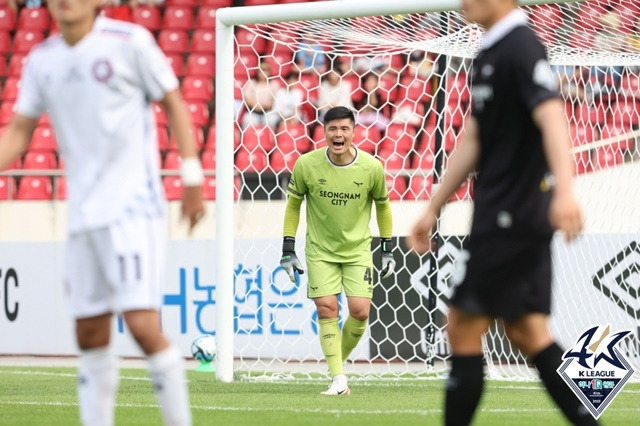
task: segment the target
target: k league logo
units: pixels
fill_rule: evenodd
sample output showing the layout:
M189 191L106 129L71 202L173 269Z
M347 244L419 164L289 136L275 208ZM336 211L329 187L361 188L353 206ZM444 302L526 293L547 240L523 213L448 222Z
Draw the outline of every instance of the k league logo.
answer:
M601 415L635 372L632 367L616 348L616 345L631 332L626 330L611 334L609 325L606 326L594 326L583 333L577 340L573 348L566 351L563 357L564 361L558 369L558 373L596 419Z

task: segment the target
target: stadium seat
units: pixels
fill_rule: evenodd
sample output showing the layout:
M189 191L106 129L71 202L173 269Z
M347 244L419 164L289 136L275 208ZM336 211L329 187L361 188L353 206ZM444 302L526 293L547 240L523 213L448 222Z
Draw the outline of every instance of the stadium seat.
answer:
M295 124L285 124L279 128L276 138L276 145L281 152L288 153L296 151L300 154L307 152L311 146L311 141L307 135L305 125L299 122Z
M375 126L371 126L367 127L360 125L355 127L355 132L353 142L358 148L372 155L376 153L379 144L381 139L380 131Z
M24 65L26 63L27 55L19 53L13 53L9 61L9 66L7 72L7 76L20 76Z
M181 200L182 196L183 189L182 180L180 176L166 176L162 178L165 195L165 197L168 201Z
M194 8L192 7L197 7L199 4L199 0L168 0L167 3L168 6L184 6Z
M380 95L382 104L383 105L389 102L393 103L396 102L398 94L398 87L396 78L386 74L379 78L378 87L377 93Z
M314 72L310 73L302 73L300 76L300 85L306 89L306 94L308 99L313 100L317 100L320 84L320 76Z
M12 101L17 99L20 85L20 77L8 77L5 82L2 94L2 100L8 100Z
M5 125L9 123L13 117L15 110L15 105L14 101L4 101L0 106L0 126Z
M9 52L11 52L11 42L12 44L10 32L6 31L1 31L0 29L0 52L1 54L5 54ZM4 60L1 62L5 62Z
M447 77L447 90L449 102L457 103L464 102L468 102L470 98L470 92L467 80L467 75L464 73L460 73L453 76Z
M532 8L530 18L533 27L541 28L539 27L547 28L551 30L555 30L562 26L563 22L563 14L562 10L558 4L551 4L549 5L539 5Z
M157 146L160 151L164 151L168 149L169 149L169 138L167 130L165 126L159 125L157 127Z
M179 170L182 162L182 159L179 153L175 151L169 151L166 156L163 163L163 170Z
M52 185L50 177L40 176L25 176L21 178L16 198L19 200L52 200Z
M245 129L241 137L241 146L251 152L255 150L255 148L260 147L267 153L271 151L275 146L274 134L270 127L265 125L263 126L257 125L255 126L251 125Z
M142 5L138 5L132 9L132 18L133 22L142 26L146 28L150 31L156 31L160 29L162 21L160 10L156 7Z
M607 14L607 10L605 5L594 1L588 1L580 4L576 19L574 22L576 31L581 29L588 32L597 32L602 26L601 17Z
M632 31L636 28L636 22L640 13L640 4L636 1L621 1L619 5L615 8L615 12L620 16L620 29L626 34Z
M410 177L410 184L409 189L405 195L405 199L421 200L430 199L432 194L433 179L432 175L425 176L420 173L416 173L416 174Z
M158 44L164 53L174 53L185 54L189 49L189 42L187 32L185 31L170 29L160 30L158 37Z
M201 6L198 11L195 29L207 29L212 30L216 28L216 12L217 8L213 6Z
M428 102L431 98L431 86L428 81L423 79L420 77L412 75L407 75L402 78L400 82L399 93L399 99L406 99L419 102Z
M65 176L60 176L55 179L54 198L58 200L66 200L67 198L67 180Z
M17 30L14 36L13 41L13 52L22 53L26 53L30 51L34 46L44 40L44 36L42 31L28 30Z
M207 134L206 141L205 139L204 149L207 150L214 151L215 153L216 147L216 128L215 123L212 123L209 128Z
M57 168L57 162L55 154L51 152L27 152L24 158L23 169L40 170L52 170Z
M380 150L393 151L404 154L410 151L414 147L415 132L411 126L400 124L391 124L388 128L380 147Z
M167 6L163 16L162 28L177 30L192 30L194 26L194 19L193 10L191 7L179 6Z
M630 130L628 126L608 124L601 131L601 139L604 140L611 138L616 138L621 140L616 142L612 142L610 146L616 150L620 150L624 151L628 149L632 146L632 138L627 136Z
M407 163L407 157L393 151L386 151L382 150L384 151L379 152L378 157L384 166L385 170L390 171L398 171L402 170L406 167Z
M244 5L246 6L250 6L269 5L275 4L279 1L275 0L245 0Z
M236 40L236 44L240 50L245 49L249 49L255 52L260 54L265 52L267 40L265 37L259 37L253 32L248 29L244 28L238 28L235 34ZM266 53L273 53L273 51L270 51Z
M473 179L466 179L456 191L449 199L448 202L462 201L471 199L473 196Z
M48 126L37 126L33 134L29 148L29 151L46 152L56 152L57 148L57 144L55 135L52 129Z
M163 108L158 104L154 103L152 106L154 113L156 124L156 125L165 127L169 124L167 115Z
M389 193L389 200L402 200L407 193L407 184L406 177L401 175L395 176L386 175L386 182Z
M583 174L592 171L593 165L590 159L590 152L582 152L574 154L574 170L575 174Z
M195 133L195 141L197 150L201 150L204 144L203 129L197 124L194 129ZM171 133L169 140L169 150L177 151L178 147L177 142L173 133Z
M15 178L10 176L0 176L0 200L8 200L12 199L16 197L16 185Z
M259 149L257 149L253 152L250 152L244 148L240 148L236 153L235 164L238 170L242 172L260 172L264 171L267 165L267 157L266 153Z
M239 58L235 63L234 68L234 75L236 78L241 77L251 77L255 75L257 71L258 65L258 56L252 53L240 53ZM271 61L275 60L274 56L270 56L265 58L265 62L270 63L272 72L276 76L278 68L273 65Z
M573 147L582 145L593 142L596 139L594 134L596 130L591 126L582 123L578 123L578 124L570 126L570 137Z
M205 170L215 170L216 168L216 152L212 150L208 150L206 149L202 152L201 157L202 168Z
M201 2L202 6L213 6L217 8L231 7L233 4L233 0L202 0Z
M424 149L421 146L421 150L414 155L411 160L411 168L421 170L425 172L429 172L433 171L435 157L432 149Z
M17 29L21 29L41 31L48 31L50 27L50 17L48 9L45 7L34 8L26 7L21 9L18 18Z
M209 121L209 111L206 103L199 101L191 101L187 100L186 103L192 119L193 124L196 126L205 126Z
M611 118L611 122L615 125L620 125L629 127L631 125L635 127L639 123L638 117L640 113L640 101L635 98L623 97L625 98L618 98L618 101L612 105Z
M199 29L193 32L191 43L191 52L207 53L212 54L216 51L215 40L215 30L211 29L206 30L204 29Z
M45 113L43 114L42 114L38 120L37 125L40 126L47 126L51 127L52 126L49 114Z
M599 148L596 154L597 158L595 168L598 169L608 169L620 164L624 163L623 153L618 149L614 149L610 147L606 147L604 148Z
M279 51L268 55L262 60L270 66L273 75L286 76L293 68L293 53L290 49L285 51ZM256 71L251 68L257 67L258 58L253 51L251 51L246 55L241 52L241 56L246 68L243 69L245 74L247 73L246 67L250 69L249 75L254 75ZM247 56L252 59L248 61L244 60ZM235 65L238 67L239 63ZM256 60L253 60L254 56Z
M0 8L0 31L11 31L15 29L16 23L15 13L8 7L4 6Z
M203 187L203 198L206 200L216 200L216 178L212 176L208 176L204 178Z
M181 54L171 53L167 53L169 54L165 54L174 72L177 77L183 77L185 73L184 72L184 64L183 59Z
M300 153L294 151L292 152L285 153L279 150L276 150L271 154L271 158L269 164L272 170L277 173L283 171L291 172L295 163L300 156Z
M192 53L187 57L186 72L186 76L193 76L211 78L215 76L215 58L213 55L198 53Z
M182 94L185 100L202 101L208 102L213 99L214 91L213 83L211 79L197 76L188 76L183 79L181 88Z

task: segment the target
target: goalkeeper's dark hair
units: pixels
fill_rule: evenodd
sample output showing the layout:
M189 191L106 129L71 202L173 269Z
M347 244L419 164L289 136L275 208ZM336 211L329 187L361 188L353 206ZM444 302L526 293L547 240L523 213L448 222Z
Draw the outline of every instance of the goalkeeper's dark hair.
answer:
M346 107L338 106L339 107L334 107L330 109L326 112L323 121L325 127L330 121L344 119L349 119L355 126L355 117L353 111Z

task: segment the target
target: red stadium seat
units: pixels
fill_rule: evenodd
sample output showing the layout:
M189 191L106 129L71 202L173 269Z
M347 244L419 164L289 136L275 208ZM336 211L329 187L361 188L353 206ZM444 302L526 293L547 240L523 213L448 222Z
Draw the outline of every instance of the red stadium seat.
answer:
M157 128L157 145L159 150L162 151L169 149L169 139L167 130L165 126L162 126L158 125Z
M578 11L577 19L575 20L576 30L582 30L590 32L597 32L602 26L601 17L607 14L606 6L592 1L588 1L580 4L580 7Z
M386 182L389 192L389 200L400 200L406 196L407 192L407 184L406 177L400 175L394 176L386 175Z
M411 168L421 170L425 172L431 172L434 167L434 161L435 157L432 149L420 149L422 150L415 154L411 160Z
M385 170L392 171L398 171L403 170L406 166L407 161L406 157L396 152L392 151L381 151L378 156L381 162L383 163Z
M189 44L187 32L185 31L170 29L161 30L158 35L158 46L166 53L177 53L181 54L186 53L189 49L188 43Z
M290 50L286 50L282 51L278 51L268 55L262 60L271 67L271 71L273 75L286 76L293 68L293 52ZM241 53L241 57L247 68L252 68L257 67L258 59L254 52L252 51L246 53ZM253 76L255 74L255 70L250 69L249 75ZM249 61L245 60L248 56ZM235 67L239 67L237 63ZM245 68L245 74L247 72Z
M8 7L4 6L0 8L0 31L11 31L15 29L16 22L15 13Z
M199 4L199 0L168 0L167 3L168 6L185 6L193 8L193 7L197 7Z
M570 137L572 144L574 147L582 145L593 142L595 139L595 134L594 136L595 129L591 126L584 124L580 124L570 126Z
M175 151L169 151L166 156L162 168L166 170L179 170L182 162L182 159L179 153Z
M578 31L571 31L569 34L569 46L573 48L589 50L594 48L595 40L595 33L593 32L577 30Z
M604 140L612 138L619 140L610 144L610 148L623 151L629 149L632 145L632 138L627 136L630 129L626 126L621 126L609 124L602 129L601 134L601 139Z
M166 55L167 59L169 62L176 76L180 77L184 76L184 63L181 54L171 53Z
M367 127L361 125L357 125L355 129L355 133L354 137L353 142L358 148L373 155L377 152L377 149L381 139L380 131L375 126L371 126Z
M278 0L245 0L244 6L248 6L269 5L276 4Z
M206 103L199 101L187 101L186 103L192 119L193 124L196 126L205 126L209 121L209 111Z
M406 195L404 199L410 199L421 200L430 199L432 194L433 179L433 175L426 176L419 174L414 174L410 179L410 185L409 190Z
M615 125L627 126L631 125L635 126L639 123L638 116L640 113L640 101L634 98L626 98L619 98L617 103L613 104L611 113L612 117L612 123Z
M195 132L195 137L196 149L201 150L204 144L203 129L197 125L194 130ZM170 137L169 146L169 150L177 151L178 147L177 142L173 133L171 133Z
M233 0L202 0L202 6L213 6L217 8L231 7L233 3Z
M236 154L235 165L240 172L260 172L264 171L267 165L267 154L263 151L257 148L255 151L251 152L241 147Z
M276 136L276 145L281 152L286 154L295 151L302 154L308 151L311 147L311 141L307 135L305 125L299 122L295 124L288 124L286 123L280 127Z
M318 98L318 93L320 85L320 76L315 73L302 73L300 76L300 85L306 89L306 94L308 99L314 100Z
M234 76L237 78L244 77L246 78L254 76L256 74L258 66L258 56L253 53L240 53L239 57L234 66ZM272 55L268 57L264 61L270 64L273 75L277 74L277 67L274 67L271 61L275 60Z
M199 8L196 20L196 29L207 29L212 30L216 28L216 12L217 8L213 6L203 6Z
M640 77L636 74L627 74L622 77L621 84L621 88L625 96L631 96L640 97Z
M201 158L202 168L205 170L215 170L216 168L216 152L212 150L207 150L205 149L202 153Z
M7 72L7 76L20 76L24 65L26 63L27 55L19 53L13 53L9 61L9 66Z
M547 28L553 30L555 30L562 26L563 20L563 15L562 10L558 4L552 4L548 5L542 5L534 6L531 10L531 16L530 18L533 26L539 28Z
M412 75L407 75L401 79L399 90L399 99L407 99L420 102L428 102L431 98L431 86L428 81L423 79L420 77Z
M6 176L0 176L0 200L8 200L12 199L16 197L16 183L14 177Z
M37 126L33 134L29 148L30 151L47 152L56 152L57 146L56 137L52 129L48 126Z
M17 30L14 36L13 43L13 51L20 53L26 53L30 51L33 47L44 40L44 36L42 31L28 30Z
M260 147L267 153L273 149L275 145L274 134L269 126L253 126L253 125L246 128L241 137L241 145L246 149L251 152L255 150L255 148Z
M164 110L159 104L155 103L152 106L154 113L156 124L157 125L166 127L169 123L168 118L165 111Z
M404 154L410 151L414 147L415 132L412 127L401 124L392 124L387 128L387 132L381 144L380 150L392 151Z
M620 29L626 34L627 34L635 29L637 19L640 14L640 4L636 1L621 1L619 5L615 8L615 12L620 16Z
M209 54L193 53L187 57L186 74L188 76L192 76L205 77L212 78L215 74L215 57Z
M17 29L22 29L42 31L48 31L51 23L49 12L46 7L32 8L26 7L20 10L17 27Z
M180 200L182 199L183 187L182 180L180 176L164 176L163 179L163 185L165 194L165 198L169 201Z
M24 158L23 169L40 170L52 170L57 168L57 162L55 154L51 152L28 152Z
M244 28L238 28L235 34L236 40L237 45L240 50L248 48L258 53L263 53L265 50L267 41L265 37L259 37L253 32L248 29ZM268 52L272 54L272 51Z
M462 201L471 199L473 196L473 179L466 179L456 191L450 198L448 202Z
M599 148L596 153L597 157L595 168L598 169L607 169L612 168L624 162L623 153L618 149L614 149L610 147L606 147L604 148Z
M300 156L300 153L296 152L292 152L284 153L279 150L277 150L272 153L270 162L270 166L273 171L277 173L283 171L291 172L295 163Z
M2 100L10 100L12 101L17 99L20 85L20 77L10 77L6 79L4 87L2 94Z
M194 19L193 10L191 7L179 6L168 6L165 10L163 18L162 27L166 29L183 30L192 30L194 26Z
M215 152L216 148L216 128L215 123L212 123L208 131L205 144L203 149Z
M468 102L470 98L470 92L467 79L467 75L463 73L459 73L454 76L447 77L447 90L449 102L459 103L460 102Z
M203 185L203 196L205 200L216 200L216 178L211 176L207 176L204 180Z
M5 125L9 123L13 117L15 110L15 105L14 101L4 101L0 106L0 125Z
M54 198L58 200L66 200L67 198L67 181L65 176L60 176L55 179L55 185Z
M199 29L193 32L191 44L192 42L191 51L193 52L208 53L213 54L216 48L215 43L215 31L212 29L207 30L203 29Z
M0 31L0 53L5 54L11 51L11 42L12 44L10 32L6 31Z
M52 185L50 177L38 176L23 176L21 179L17 195L17 200L52 200Z
M213 100L214 90L212 79L195 76L188 76L183 79L181 88L184 99L198 101L203 101L207 102Z
M396 78L386 74L381 76L379 80L377 93L381 96L381 101L383 105L388 102L394 102L397 100L398 92L398 86Z
M162 21L160 10L156 7L147 6L143 5L138 5L132 9L132 18L133 22L142 26L146 28L150 31L155 31L160 29Z

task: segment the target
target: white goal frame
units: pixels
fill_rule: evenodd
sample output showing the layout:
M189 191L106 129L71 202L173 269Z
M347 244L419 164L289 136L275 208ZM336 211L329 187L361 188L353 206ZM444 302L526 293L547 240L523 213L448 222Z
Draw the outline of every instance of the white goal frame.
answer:
M218 380L225 382L233 382L234 350L233 286L234 280L234 147L234 28L238 25L263 24L279 22L361 17L400 14L452 11L460 8L460 0L403 0L399 2L390 2L386 0L337 0L306 3L224 8L216 11L216 79L215 83L216 153L216 202L215 206L216 228L216 253L215 276L217 298L216 303L216 319L217 367L216 376ZM567 0L521 0L517 3L521 6L562 2L567 4Z

